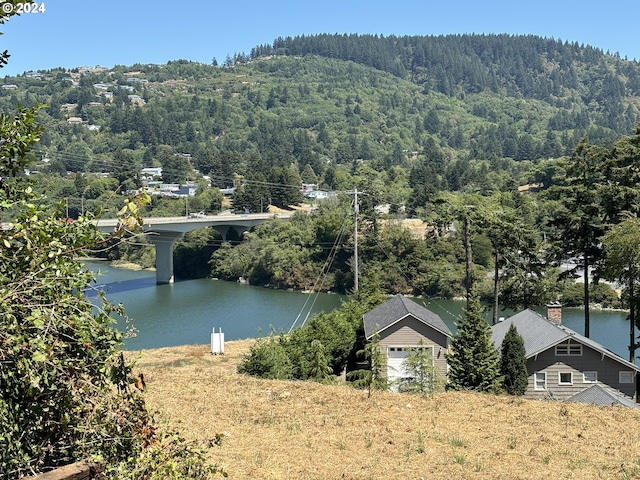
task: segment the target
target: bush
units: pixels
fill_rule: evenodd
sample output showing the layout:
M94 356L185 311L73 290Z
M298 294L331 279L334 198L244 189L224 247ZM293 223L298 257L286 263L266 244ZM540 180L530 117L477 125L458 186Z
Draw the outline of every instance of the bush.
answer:
M609 285L604 283L591 284L589 294L590 300L590 304L599 304L604 308L621 308L622 304L617 292ZM584 284L580 282L575 283L569 283L564 289L562 293L562 302L564 306L571 307L584 307Z
M238 373L251 375L262 378L273 379L290 379L292 376L292 365L284 346L287 340L282 336L276 337L272 334L268 337L259 339L252 345L248 354L246 354L237 369Z

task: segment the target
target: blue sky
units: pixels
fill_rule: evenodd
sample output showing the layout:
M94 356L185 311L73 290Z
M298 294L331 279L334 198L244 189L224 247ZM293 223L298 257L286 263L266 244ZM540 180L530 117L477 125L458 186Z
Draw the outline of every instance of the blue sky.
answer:
M445 1L421 0L369 1L327 0L314 2L286 0L271 2L260 0L201 0L195 1L173 0L44 0L45 13L16 16L0 27L0 50L8 49L12 56L8 65L0 71L0 76L20 74L25 71L61 67L131 65L135 63L165 63L171 60L182 59L210 63L214 57L222 64L228 54L247 52L259 44L271 44L276 37L323 33L347 33L397 35L431 35L469 33L493 33L530 34L587 44L640 61L640 35L638 25L640 17L640 0L615 0L605 1L543 0L520 2L516 0L453 0Z

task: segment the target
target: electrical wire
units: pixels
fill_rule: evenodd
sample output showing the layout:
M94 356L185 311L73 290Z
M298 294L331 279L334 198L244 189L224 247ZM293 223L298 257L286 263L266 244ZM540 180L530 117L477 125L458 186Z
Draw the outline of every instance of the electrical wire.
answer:
M337 235L330 253L325 262L319 276L313 286L312 291L316 290L318 286L323 284L336 256L338 251L337 246L341 244L346 228L347 218L345 215L339 234ZM302 314L305 310L311 296L309 296L303 305L295 320L288 331L289 335L295 327ZM319 291L316 291L316 294L310 307L301 325L301 327L305 325L310 315L312 309L319 295Z

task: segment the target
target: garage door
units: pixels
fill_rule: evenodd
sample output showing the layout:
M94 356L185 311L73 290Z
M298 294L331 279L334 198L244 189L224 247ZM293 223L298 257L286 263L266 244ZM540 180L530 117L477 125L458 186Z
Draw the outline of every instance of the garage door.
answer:
M403 362L407 355L407 348L403 347L388 347L387 356L387 378L390 383L398 379L408 377L406 370L403 367Z

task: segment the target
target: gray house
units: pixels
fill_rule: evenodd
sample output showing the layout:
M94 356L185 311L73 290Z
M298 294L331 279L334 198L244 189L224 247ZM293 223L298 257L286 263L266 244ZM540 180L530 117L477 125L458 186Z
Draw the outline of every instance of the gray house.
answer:
M364 327L366 340L371 341L375 334L378 333L382 352L387 360L387 381L392 382L397 382L409 376L402 365L408 351L413 348L425 348L429 350L433 358L436 371L442 378L446 378L447 370L446 355L451 337L451 331L438 315L401 295L396 295L364 315Z
M529 309L523 311L492 327L492 338L498 350L509 328L513 324L524 340L529 378L525 398L552 398L562 400L579 399L582 392L595 385L601 385L620 393L630 399L636 397L636 378L640 368L612 352L596 342L562 325L559 306L550 306L547 318ZM601 393L602 389L590 391Z

